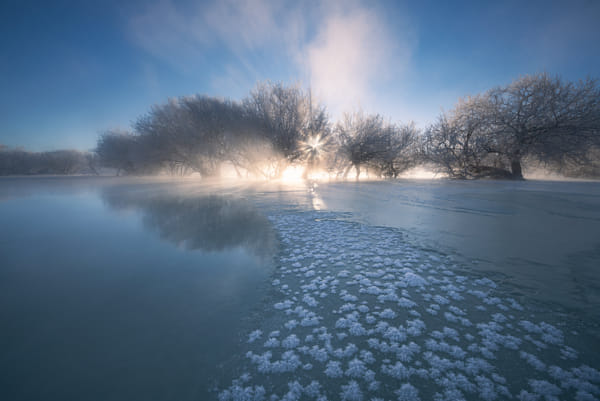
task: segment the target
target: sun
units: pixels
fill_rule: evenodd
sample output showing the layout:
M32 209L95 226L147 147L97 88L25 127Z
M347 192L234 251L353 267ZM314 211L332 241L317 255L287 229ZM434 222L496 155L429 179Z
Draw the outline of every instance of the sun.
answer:
M324 144L322 140L321 135L310 136L306 141L301 142L302 150L306 155L308 160L313 160L317 158L321 152Z
M315 151L319 151L322 146L321 138L318 134L317 136L311 137L307 142L308 147L312 150Z

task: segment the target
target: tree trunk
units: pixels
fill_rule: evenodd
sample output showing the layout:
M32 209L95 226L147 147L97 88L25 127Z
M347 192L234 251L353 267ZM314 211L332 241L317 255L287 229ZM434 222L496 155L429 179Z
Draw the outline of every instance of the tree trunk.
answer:
M513 159L511 162L511 168L512 178L515 179L521 180L523 179L521 162L520 159Z
M234 163L233 166L237 175L237 178L242 178L242 176L238 168Z
M347 179L347 177L349 173L350 169L351 170L353 166L353 164L350 164L345 170L343 174L343 179Z

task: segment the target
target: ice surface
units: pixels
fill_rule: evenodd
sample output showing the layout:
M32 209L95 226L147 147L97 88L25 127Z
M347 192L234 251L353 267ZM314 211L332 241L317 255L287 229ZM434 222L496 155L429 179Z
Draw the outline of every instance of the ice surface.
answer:
M240 363L240 371L253 373L235 380L218 394L224 400L282 399L403 400L431 399L436 400L553 400L557 399L596 400L600 398L600 371L578 362L580 353L570 334L559 324L536 317L523 298L517 301L504 295L502 284L489 277L471 276L450 256L441 255L407 242L399 231L390 228L369 226L344 220L338 214L323 212L290 212L270 217L283 239L279 267L270 282L279 295L271 304L267 318L259 328L248 334L246 359ZM264 333L270 333L264 341L257 341Z

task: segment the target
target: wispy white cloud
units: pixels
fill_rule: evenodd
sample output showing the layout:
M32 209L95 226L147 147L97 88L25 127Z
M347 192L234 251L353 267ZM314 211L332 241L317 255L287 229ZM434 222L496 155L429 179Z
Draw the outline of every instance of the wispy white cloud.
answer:
M152 55L165 61L182 72L199 73L194 69L206 62L222 63L219 74L212 77L213 86L234 91L235 86L246 86L243 90L249 89L257 79L265 79L262 68L269 63L288 70L280 74L311 85L315 95L328 106L334 116L345 110L361 106L368 110L375 109L378 96L377 91L389 81L401 79L410 67L415 35L408 25L398 21L392 29L386 21L383 10L370 7L356 1L332 2L325 4L309 2L285 2L261 0L228 0L197 4L177 5L169 0L160 0L131 18L129 27L134 43ZM233 56L226 61L217 59L206 60L209 50L214 58L217 50ZM272 58L272 60L257 59L257 54Z
M229 47L239 52L258 49L269 43L273 43L273 35L279 35L282 30L277 18L282 11L283 2L269 2L265 0L224 0L211 4L205 11L204 17L208 28Z
M130 18L128 26L132 41L139 47L154 56L184 71L192 67L196 60L202 57L203 49L210 44L213 39L209 36L204 21L204 13L197 13L198 9L184 10L177 8L170 0L162 0L150 4L135 15Z

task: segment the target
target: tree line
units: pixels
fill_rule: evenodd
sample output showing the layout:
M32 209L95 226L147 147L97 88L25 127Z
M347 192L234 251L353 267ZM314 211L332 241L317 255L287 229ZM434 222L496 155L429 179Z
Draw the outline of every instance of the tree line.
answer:
M60 167L51 167L52 152L37 154L4 150L0 152L0 174L20 170L14 166L28 164L14 160L30 157L45 161L30 162L37 168L28 168L29 172L71 171L74 167L65 160L85 159L91 170L97 171L97 166L114 169L117 174L140 175L163 173L183 176L195 173L204 178L221 176L227 168L239 177L279 178L289 166L303 167L305 176L318 171L338 178L359 177L364 173L371 177L394 178L416 166L425 166L453 179L498 178L523 179L523 168L540 167L569 176L600 177L600 87L595 79L571 82L544 73L524 76L505 86L496 87L478 95L461 99L452 110L442 113L434 123L420 130L413 124L395 124L380 115L360 112L348 113L335 123L330 120L324 105L313 101L310 90L278 83L261 83L246 97L239 101L199 95L172 99L162 105L156 105L136 120L129 131L110 130L101 134L94 153L62 154L64 162Z
M93 152L86 152L75 150L61 150L41 152L32 152L21 149L12 149L6 146L0 144L0 175L32 175L43 174L60 175L83 174L97 174L100 166L98 156Z
M182 97L154 107L136 121L131 132L107 131L98 140L97 153L103 166L115 168L119 174L150 174L161 171L179 175L198 173L203 177L218 177L225 166L232 168L239 177L250 176L268 178L278 178L288 166L303 166L307 177L312 171L325 171L331 175L345 177L354 169L357 178L363 170L380 177L395 177L418 162L418 131L413 124L399 125L386 122L381 115L368 115L361 112L346 115L343 120L334 125L329 119L324 105L313 103L311 93L297 86L285 86L279 83L264 83L259 85L241 102L203 96Z

